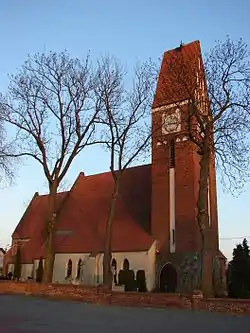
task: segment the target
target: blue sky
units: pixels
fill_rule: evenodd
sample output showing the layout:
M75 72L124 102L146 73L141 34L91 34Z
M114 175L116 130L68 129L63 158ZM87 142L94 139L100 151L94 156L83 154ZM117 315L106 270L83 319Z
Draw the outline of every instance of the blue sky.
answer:
M72 56L83 57L90 50L93 57L108 53L118 58L130 68L139 60L146 60L150 57L154 59L161 57L164 51L176 47L182 41L186 43L199 39L204 53L213 45L215 40L224 40L227 34L236 39L242 37L250 46L250 0L233 1L235 0L208 1L182 0L171 1L163 0L129 0L125 1L105 0L45 0L41 1L19 0L1 1L0 46L0 90L5 91L8 81L7 74L16 72L29 53L40 52L68 50ZM18 170L18 176L14 185L0 190L0 246L6 246L10 241L10 235L23 213L25 207L36 190L42 193L47 192L45 179L39 166L34 161L28 161ZM229 258L235 244L242 239L231 239L235 237L249 236L250 241L250 223L249 219L250 185L246 185L245 192L237 199L223 192L222 188L218 182L218 193L220 236L221 249ZM94 151L87 150L76 160L66 178L67 185L71 185L80 171L91 174L108 170L108 156L99 149Z

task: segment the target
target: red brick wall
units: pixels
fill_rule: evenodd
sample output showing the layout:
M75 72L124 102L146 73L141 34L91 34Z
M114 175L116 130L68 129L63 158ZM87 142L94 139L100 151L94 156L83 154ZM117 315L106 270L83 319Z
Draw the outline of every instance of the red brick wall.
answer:
M197 197L199 173L199 157L196 153L196 147L189 141L175 142L175 173L176 195L176 253L199 251L199 229L196 220L196 215ZM170 233L169 226L169 145L170 139L183 138L187 133L187 124L186 122L187 106L180 106L182 126L181 133L170 135L162 135L162 116L165 111L157 111L152 114L152 128L153 132L152 147L152 203L151 228L153 236L162 243L164 243L164 248L169 249L169 235ZM175 107L166 111L171 113ZM162 145L157 145L158 141Z
M197 85L197 75L199 71L201 81L204 79L204 71L200 46L199 42L195 42L185 45L177 50L171 50L165 53L163 59L154 98L153 109L176 103L181 112L181 131L184 135L188 133L188 104L183 104L178 106L178 102L194 97L194 89L200 89ZM196 149L191 142L181 142L176 144L176 161L175 165L176 175L176 252L199 251L200 247L200 234L196 219L200 167L199 166L199 157L196 152ZM152 113L152 162L152 232L154 237L161 241L165 241L165 249L169 248L168 244L169 234L169 215L168 160L169 158L168 147L157 146L157 141L169 141L170 135L162 135L162 115L164 111L157 111ZM213 246L213 250L218 250L218 224L217 209L215 165L213 160L210 166L210 196L211 218L211 227L210 240ZM164 112L172 113L176 109L176 105ZM209 98L205 86L205 98ZM196 120L193 123L196 129ZM197 62L198 57L201 68Z
M195 165L197 162L197 156L194 149L194 145L188 141L176 143L176 164L175 168L176 172L176 239L176 252L180 253L189 252L194 252L199 250L198 237L199 231L196 219L196 208L197 202L195 193L196 189L197 169Z
M176 252L180 253L185 252L194 252L200 250L200 233L197 221L197 205L199 185L200 167L200 157L197 153L197 149L196 145L189 141L182 141L180 142L175 142L175 172L176 194ZM167 250L169 247L169 236L170 232L169 227L169 143L171 139L182 138L187 134L187 122L186 117L188 105L180 106L182 126L181 133L170 135L162 135L162 116L164 111L157 111L152 113L152 204L151 227L152 235L163 244ZM218 226L215 164L213 159L210 165L210 201L211 223L211 241L213 244L213 249L218 250ZM165 112L173 112L174 107ZM157 141L161 144L157 146Z
M62 299L76 300L88 303L132 306L164 308L192 308L192 302L195 309L206 310L210 311L249 315L250 313L250 300L215 299L201 300L198 299L191 302L190 298L182 297L177 294L145 293L111 292L106 292L105 289L96 287L87 287L57 284L51 284L47 285L43 284L38 284L34 282L26 282L0 281L0 294L19 294L52 297Z
M153 138L152 171L152 201L151 208L152 206L151 217L151 231L154 238L158 240L162 244L169 244L169 191L169 169L168 146L162 145L157 147L157 138ZM158 113L157 117L161 115Z
M20 294L52 297L64 299L76 300L83 301L87 303L104 304L114 304L128 306L172 307L183 308L188 307L189 303L187 299L182 299L175 294L169 295L146 293L110 292L105 291L105 289L101 287L88 287L58 284L40 284L33 282L0 281L0 294Z

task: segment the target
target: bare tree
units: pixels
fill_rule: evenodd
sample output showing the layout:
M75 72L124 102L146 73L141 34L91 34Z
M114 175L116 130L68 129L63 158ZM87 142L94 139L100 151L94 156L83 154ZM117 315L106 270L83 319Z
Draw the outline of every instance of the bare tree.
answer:
M172 83L172 89L161 93L166 93L173 98L179 94L183 95L189 102L188 111L181 103L176 102L177 107L182 110L185 117L186 125L185 130L200 156L199 189L197 207L197 220L201 234L202 246L201 250L202 264L207 253L211 253L211 244L208 207L208 183L210 166L215 165L220 169L221 179L225 187L231 190L240 190L248 178L249 152L248 142L250 126L249 118L250 110L250 70L249 53L246 45L241 38L237 43L228 38L223 42L217 42L213 49L209 52L203 65L201 55L196 53L184 57L181 51L182 45L177 52L171 54L166 81L168 88ZM212 291L212 274L210 265L202 265L202 288L205 295L211 295ZM210 282L207 276L211 277Z
M146 156L151 140L151 129L150 122L153 85L155 78L151 71L152 67L150 62L137 66L135 70L132 89L125 89L126 73L123 67L114 59L108 57L104 57L99 61L98 66L97 76L95 80L97 83L95 92L99 107L101 111L99 115L99 121L102 126L102 139L110 154L110 169L114 180L114 184L108 217L107 218L103 265L104 285L110 289L112 286L111 261L112 257L112 229L116 206L120 191L120 187L123 175L126 169L140 157Z
M88 57L83 61L71 58L67 52L57 53L37 54L29 56L17 75L11 76L7 94L1 96L0 105L4 113L4 121L16 129L16 154L10 154L11 157L30 157L36 160L42 167L49 186L49 199L48 216L45 227L46 231L46 252L44 281L49 283L52 279L54 259L53 239L56 231L57 199L58 188L64 178L76 156L87 146L94 144L95 124L94 124L98 109L93 102L93 75L90 62Z
M1 114L3 110L2 111L0 107L0 184L2 184L11 183L14 177L14 171L13 164L11 159L8 155L12 152L13 152L13 147L7 140L7 135L6 130L4 127L4 123L2 118L2 114Z
M237 191L241 191L249 177L248 169L249 163L249 146L248 142L250 127L249 119L250 109L250 54L247 46L241 38L237 43L228 38L225 42L217 42L217 44L207 56L205 60L205 70L208 94L209 98L209 110L211 114L210 119L214 141L212 147L216 155L217 166L220 170L222 184L232 192Z

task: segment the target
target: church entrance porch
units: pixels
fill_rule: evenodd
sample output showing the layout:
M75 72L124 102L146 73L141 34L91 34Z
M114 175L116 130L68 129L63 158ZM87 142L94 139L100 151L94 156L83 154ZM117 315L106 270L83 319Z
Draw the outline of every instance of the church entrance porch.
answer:
M159 281L159 288L161 292L166 292L173 293L176 291L177 285L177 274L176 270L172 264L170 263L166 263L162 268L160 272Z

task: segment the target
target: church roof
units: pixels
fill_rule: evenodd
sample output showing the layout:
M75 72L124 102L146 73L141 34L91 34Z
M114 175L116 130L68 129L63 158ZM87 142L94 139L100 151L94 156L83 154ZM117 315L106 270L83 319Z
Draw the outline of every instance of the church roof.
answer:
M60 212L58 223L58 232L55 247L57 252L100 252L104 250L105 235L107 219L109 212L114 182L111 172L109 172L101 174L87 177L80 174ZM144 214L150 207L150 196L151 168L149 165L127 169L125 173L119 197L116 204L116 209L114 218L113 229L112 250L115 252L137 251L146 250L151 246L153 241L142 227L147 225L150 214ZM71 221L70 225L68 221Z
M199 41L195 41L188 44L184 44L174 49L164 52L163 58L159 75L153 104L153 108L155 108L166 105L186 100L191 98L192 92L190 88L195 88L196 82L192 80L196 80L196 72L198 64L198 58L202 65L200 43Z
M36 192L35 194L30 202L23 215L21 219L15 229L12 235L12 239L19 238L32 238L37 232L39 228L43 224L46 217L48 204L48 195L40 195ZM57 194L57 203L59 208L61 203L66 196L67 192L61 192Z
M0 252L2 252L5 256L6 252L3 248L2 248L0 248Z
M54 243L56 253L74 253L103 252L104 248L105 230L111 199L114 182L111 172L99 174L90 176L86 176L81 172L75 183L70 191L57 194L58 205L59 209L58 213L57 230ZM122 179L119 197L117 203L113 226L112 251L117 252L131 252L148 250L154 241L148 233L150 221L151 201L151 165L130 168L126 170ZM44 255L44 224L46 216L48 197L47 195L36 195L32 200L24 215L18 225L13 234L13 238L31 238L21 248L21 256L24 262L32 262L32 260Z

